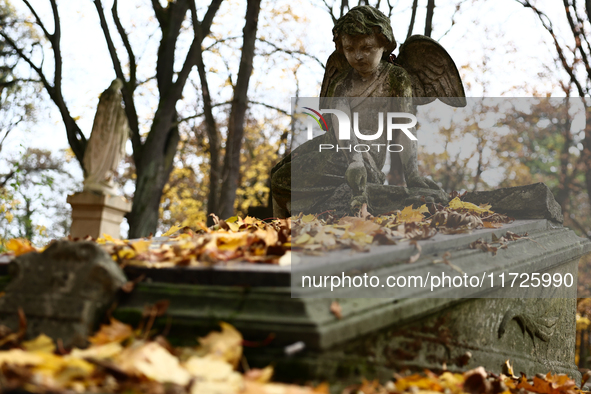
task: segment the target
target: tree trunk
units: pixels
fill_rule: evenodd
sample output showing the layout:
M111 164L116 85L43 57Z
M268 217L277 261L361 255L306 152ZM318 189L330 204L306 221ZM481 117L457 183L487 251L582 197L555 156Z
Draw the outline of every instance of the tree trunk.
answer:
M173 160L177 150L178 143L180 139L177 127L171 127L172 121L161 118L165 115L159 115L157 112L150 135L167 134L164 144L155 143L154 140L146 142L141 156L142 160L140 165L136 165L137 178L132 210L128 216L130 228L128 238L135 238L143 237L155 233L157 227L159 215L159 208L163 190L168 180L173 167ZM173 115L175 119L177 115L175 110Z
M432 31L432 24L434 12L435 4L435 0L428 0L427 9L425 28L425 36L431 37Z
M220 142L220 138L214 116L213 117L211 97L204 63L201 49L198 49L197 60L197 67L200 80L203 100L205 124L208 137L210 162L209 181L209 188L207 207L207 224L212 225L214 220L208 215L217 212L218 207L219 185L221 177Z
M246 14L246 22L243 31L243 44L241 58L231 111L230 115L223 172L223 181L220 194L218 214L222 219L234 215L234 203L240 175L240 154L244 131L244 122L247 105L247 95L249 82L253 69L253 62L258 21L261 0L248 0Z
M586 120L585 131L584 130L585 136L583 142L583 151L585 167L585 183L588 196L591 200L591 106L585 105ZM585 102L584 100L581 101Z

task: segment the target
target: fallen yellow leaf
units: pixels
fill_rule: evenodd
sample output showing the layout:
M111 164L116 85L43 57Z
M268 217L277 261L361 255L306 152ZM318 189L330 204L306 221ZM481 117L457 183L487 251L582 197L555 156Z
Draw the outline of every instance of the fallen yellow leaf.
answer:
M24 239L11 239L6 243L6 247L8 251L14 252L14 256L19 256L31 252L36 251L36 249L32 246L28 240Z
M200 347L205 350L208 355L223 360L236 367L242 356L242 344L243 336L231 325L224 322L219 322L222 329L222 332L211 332L205 337L199 339Z
M173 225L168 231L161 235L164 237L170 236L171 235L180 230L182 227L177 225Z
M23 342L22 347L26 350L30 352L53 353L56 348L52 339L44 334L42 334L32 340Z
M463 209L478 213L484 213L488 212L492 213L492 211L490 211L491 205L482 206L480 207L472 203L460 201L459 197L455 197L449 204L449 208L454 209Z
M121 342L128 338L132 336L133 332L132 327L117 320L111 317L109 325L101 325L100 330L93 336L88 339L92 344L99 345L105 344L113 342Z
M145 343L141 342L137 342L119 354L116 358L115 362L121 369L128 373L137 374L141 374L152 380L163 383L168 382L184 386L189 383L191 376L187 370L180 365L179 360L167 351L166 349L156 342L151 342Z

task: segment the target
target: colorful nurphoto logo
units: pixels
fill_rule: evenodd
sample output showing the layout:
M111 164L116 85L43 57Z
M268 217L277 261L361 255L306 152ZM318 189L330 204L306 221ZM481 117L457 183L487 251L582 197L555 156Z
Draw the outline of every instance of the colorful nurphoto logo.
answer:
M328 131L327 123L326 122L322 115L317 111L313 109L308 107L304 107L304 108L309 110L316 114L322 121L323 122L325 127L324 130L327 131ZM317 117L309 113L303 112L305 114L312 117L314 119L315 119L319 126L321 130L323 129L322 125Z

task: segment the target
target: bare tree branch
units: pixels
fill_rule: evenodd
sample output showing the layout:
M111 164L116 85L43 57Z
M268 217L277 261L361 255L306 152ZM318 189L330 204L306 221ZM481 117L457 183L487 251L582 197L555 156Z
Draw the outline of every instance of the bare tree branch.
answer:
M130 74L129 82L132 86L136 86L136 72L137 70L136 59L127 34L121 23L118 13L118 0L114 0L113 5L111 10L115 25L120 36L122 40L128 56L130 64L129 70Z
M418 0L413 0L411 17L407 34L406 39L408 39L412 34L416 18L417 9L418 5Z
M53 36L49 33L39 16L35 9L33 8L28 0L23 0L24 3L28 8L33 15L35 19L37 24L42 30L45 36L49 39Z
M581 84L576 77L574 73L574 67L570 65L567 60L563 50L559 43L556 35L553 28L552 23L546 14L539 10L531 4L530 0L515 0L523 6L527 8L531 8L536 14L541 22L543 26L550 34L552 38L560 61L564 69L568 74L572 83L576 86L578 93L580 97L585 97L585 91Z
M427 9L425 28L425 36L431 37L432 31L432 25L434 13L435 4L435 0L428 0Z
M273 43L261 38L258 38L258 41L263 42L269 45L275 49L275 51L277 51L285 53L291 55L299 55L304 56L310 58L314 60L320 65L324 68L326 67L325 66L323 62L322 62L316 57L307 53L297 50L291 50L283 48L280 47Z
M261 102L249 100L249 103L252 104L263 106L267 108L272 109L278 112L288 116L291 116L291 114L287 111L269 104L268 104Z

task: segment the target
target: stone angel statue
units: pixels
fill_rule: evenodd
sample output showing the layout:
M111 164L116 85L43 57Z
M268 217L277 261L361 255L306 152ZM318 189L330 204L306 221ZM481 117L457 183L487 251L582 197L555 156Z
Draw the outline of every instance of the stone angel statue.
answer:
M116 195L116 190L113 181L113 177L119 164L125 153L125 145L129 136L129 128L127 118L122 103L121 89L124 85L120 79L115 79L108 88L101 94L90 138L87 145L83 161L85 174L83 191L91 191L103 194Z
M448 105L459 107L466 105L464 89L455 63L440 44L428 37L417 35L410 37L401 47L397 58L390 54L397 46L389 20L382 12L370 6L359 6L353 8L336 23L333 29L333 39L336 49L328 59L320 93L320 98L333 98L333 105L346 113L357 113L361 123L371 125L366 129L374 131L377 126L374 115L376 111L370 98L394 98L390 112L413 113L416 106L430 103L438 98ZM387 153L386 149L359 152L343 150L319 152L319 144L338 144L338 121L330 122L327 132L299 146L273 168L271 181L275 216L284 217L300 212L315 212L315 206L337 197L345 185L351 189L352 195L350 206L354 210L369 199L366 193L368 183L383 185L385 177L381 170L385 163ZM397 163L391 163L401 167L408 188L431 189L445 201L446 195L433 180L419 176L417 158L417 143L400 131L394 131L393 143L404 145ZM387 143L386 134L382 133L378 143ZM355 133L351 133L351 145L358 143ZM341 98L356 98L347 100Z

